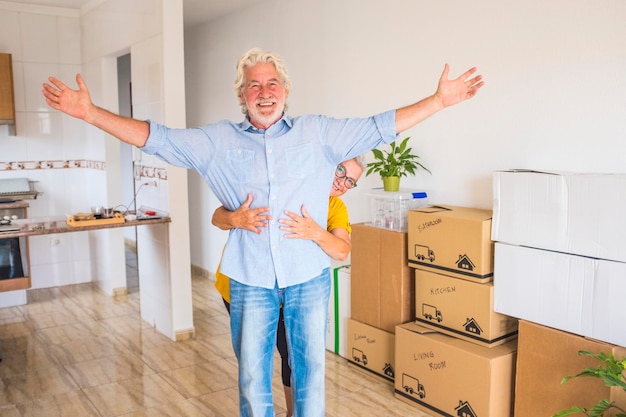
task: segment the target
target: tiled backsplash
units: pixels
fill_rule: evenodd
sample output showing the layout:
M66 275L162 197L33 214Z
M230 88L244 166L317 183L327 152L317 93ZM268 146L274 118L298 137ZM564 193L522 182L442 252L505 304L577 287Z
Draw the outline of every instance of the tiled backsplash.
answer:
M162 167L156 167L143 165L135 164L134 169L134 174L135 178L149 178L154 179L167 180L167 169Z
M50 169L59 169L82 168L101 170L105 169L105 161L81 160L47 160L45 161L14 161L6 162L0 161L0 172L7 171L31 170ZM134 174L135 178L146 178L163 180L167 180L167 169L162 167L157 167L135 164L134 169Z
M0 171L30 170L43 169L57 169L80 168L87 168L101 170L105 169L105 161L79 160L48 160L46 161L20 161L4 162L0 161Z

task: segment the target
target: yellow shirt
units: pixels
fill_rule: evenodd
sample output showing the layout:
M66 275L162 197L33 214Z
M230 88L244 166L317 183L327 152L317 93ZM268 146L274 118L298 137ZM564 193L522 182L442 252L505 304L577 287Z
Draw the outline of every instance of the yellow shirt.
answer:
M329 204L327 224L327 231L330 232L334 229L339 228L343 228L347 230L350 235L351 233L351 227L349 222L348 211L346 205L340 198L331 196L329 199ZM229 277L221 273L219 265L215 274L216 276L215 287L222 297L228 302L230 302L229 285Z

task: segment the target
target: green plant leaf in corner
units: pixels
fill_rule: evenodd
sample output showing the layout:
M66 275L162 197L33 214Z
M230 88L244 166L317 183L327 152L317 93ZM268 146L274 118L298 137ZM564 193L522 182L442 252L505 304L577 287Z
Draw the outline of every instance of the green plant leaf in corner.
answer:
M621 360L616 360L611 351L608 355L602 352L596 354L585 350L578 351L579 356L588 356L597 359L601 364L594 368L587 367L575 376L567 376L561 380L562 385L571 379L581 377L593 377L601 379L607 387L619 387L626 391L626 379L624 375L624 371L626 367L626 358ZM581 413L589 417L603 417L605 413L609 409L614 409L620 412L614 415L617 417L626 417L625 411L614 403L606 399L602 399L595 405L588 409L576 406L553 415L552 417L564 417Z
M577 414L582 413L586 414L587 410L584 408L575 406L569 409L563 410L553 415L552 417L564 417Z

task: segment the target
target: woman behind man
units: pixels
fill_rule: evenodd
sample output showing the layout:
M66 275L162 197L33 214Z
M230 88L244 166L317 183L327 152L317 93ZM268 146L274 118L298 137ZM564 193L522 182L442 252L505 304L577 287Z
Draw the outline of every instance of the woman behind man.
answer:
M351 250L350 234L351 230L347 208L339 197L346 193L349 189L354 188L364 169L362 157L356 157L338 164L330 192L327 226L326 230L312 220L303 205L301 215L290 212L285 212L287 218L278 220L282 224L281 229L288 232L284 237L312 240L333 259L342 261L346 260ZM268 211L269 207L250 208L253 198L249 195L245 203L236 210L231 212L220 206L213 214L212 223L223 230L238 228L245 229L255 233L261 233L261 228L266 227L271 216L264 214ZM287 410L286 417L291 417L293 413L293 404L291 388L291 368L289 364L289 358L283 314L281 308L277 332L277 339L276 344L281 357L281 371ZM222 297L228 311L230 312L229 278L221 273L218 265L215 287Z

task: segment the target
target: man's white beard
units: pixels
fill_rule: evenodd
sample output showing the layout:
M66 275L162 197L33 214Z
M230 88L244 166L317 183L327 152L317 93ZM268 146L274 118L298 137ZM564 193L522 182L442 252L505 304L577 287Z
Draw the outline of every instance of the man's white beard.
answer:
M248 107L249 118L251 122L258 122L264 126L268 126L274 123L279 120L282 116L284 112L285 107L284 102L281 107L277 107L273 112L267 115L264 115L259 112L256 105L252 106L252 108Z

